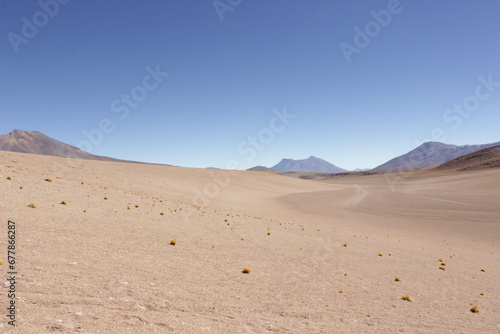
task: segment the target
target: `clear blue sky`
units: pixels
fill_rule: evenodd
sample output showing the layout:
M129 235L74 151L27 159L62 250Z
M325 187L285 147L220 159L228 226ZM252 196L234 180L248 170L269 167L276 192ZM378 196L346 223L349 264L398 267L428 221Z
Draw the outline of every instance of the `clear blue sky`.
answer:
M403 0L399 1L263 0L219 0L217 10L212 0L106 0L50 0L34 1L0 0L0 134L16 129L37 130L64 142L77 146L87 139L83 132L98 128L102 119L110 119L101 138L96 137L91 153L127 159L195 167L225 167L229 161L237 161L240 169L259 165L272 166L284 158L300 159L315 155L346 169L374 167L417 146L419 142L436 139L452 144L476 144L500 141L500 82L500 19L500 0L462 1ZM274 110L296 115L286 125L275 119ZM168 76L147 77L149 67L151 71L169 72ZM454 104L465 104L470 111L453 110ZM482 84L479 77L494 84Z

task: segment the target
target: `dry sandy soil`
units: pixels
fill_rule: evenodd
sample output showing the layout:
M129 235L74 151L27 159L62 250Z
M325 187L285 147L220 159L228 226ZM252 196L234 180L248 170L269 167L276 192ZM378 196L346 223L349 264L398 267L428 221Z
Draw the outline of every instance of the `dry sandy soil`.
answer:
M500 333L500 170L438 174L416 172L318 181L303 180L269 173L192 169L174 167L77 160L4 152L0 152L0 257L6 262L8 219L16 223L16 299L17 328L7 325L8 287L0 287L1 332L31 333L330 333ZM8 267L5 263L0 269L2 283L8 278ZM241 273L244 265L252 270L250 274ZM479 313L469 311L473 305L478 305ZM401 299L407 293L413 301Z

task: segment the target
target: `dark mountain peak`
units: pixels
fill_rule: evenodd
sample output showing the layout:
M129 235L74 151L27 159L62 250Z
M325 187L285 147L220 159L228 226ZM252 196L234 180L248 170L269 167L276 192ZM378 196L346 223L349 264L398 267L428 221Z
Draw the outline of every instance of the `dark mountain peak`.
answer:
M35 134L36 133L31 131L27 131L16 129L6 135L16 139L27 138L32 138Z
M283 159L276 165L272 167L273 170L280 171L290 171L311 172L334 173L339 173L347 171L334 165L324 160L311 155L309 158L305 159L296 160L292 159Z
M427 147L438 146L440 147L445 146L451 146L446 144L445 143L433 141L427 141L429 142L425 142L421 145L419 146L423 147Z
M434 150L446 148L450 148L450 149L458 147L456 145L452 145L439 142L431 141L427 142L425 142L419 146L415 149L413 150L420 150L424 149L429 150Z
M320 158L312 155L308 158L304 160L317 161L327 161L325 160Z
M44 135L40 132L36 131L31 131L16 129L14 129L14 130L10 132L10 134L17 135L33 135L40 134Z
M274 170L271 168L270 168L263 166L257 166L247 169L247 171L251 171L268 172L272 172L276 171Z

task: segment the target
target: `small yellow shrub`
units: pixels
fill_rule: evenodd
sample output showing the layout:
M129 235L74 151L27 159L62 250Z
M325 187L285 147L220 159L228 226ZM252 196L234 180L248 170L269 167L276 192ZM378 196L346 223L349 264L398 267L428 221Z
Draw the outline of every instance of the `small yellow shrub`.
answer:
M177 242L176 243L176 239L171 239L170 241L170 245L171 245L175 246Z
M403 295L401 297L402 300L411 301L413 300L412 297L407 294Z
M32 208L36 208L36 204L32 202L28 204L28 207Z
M51 178L46 178L45 181L49 182L53 182L53 179Z
M246 274L252 273L251 272L252 270L251 269L247 267L243 267L243 268L242 272Z
M478 313L480 312L480 308L479 310L478 306L475 305L471 307L470 310L472 313Z

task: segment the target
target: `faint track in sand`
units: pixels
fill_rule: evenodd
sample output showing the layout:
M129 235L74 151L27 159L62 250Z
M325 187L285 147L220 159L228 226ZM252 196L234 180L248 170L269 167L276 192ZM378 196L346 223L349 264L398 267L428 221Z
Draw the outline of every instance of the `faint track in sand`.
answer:
M354 195L347 199L343 201L338 202L334 203L338 206L340 206L345 209L355 210L360 209L360 205L363 201L370 193L368 190L358 185L356 185L356 191Z

